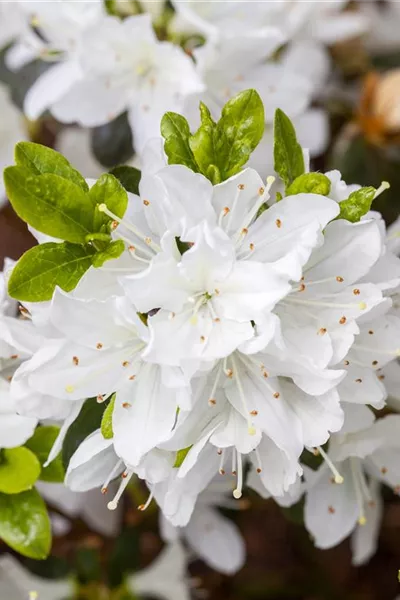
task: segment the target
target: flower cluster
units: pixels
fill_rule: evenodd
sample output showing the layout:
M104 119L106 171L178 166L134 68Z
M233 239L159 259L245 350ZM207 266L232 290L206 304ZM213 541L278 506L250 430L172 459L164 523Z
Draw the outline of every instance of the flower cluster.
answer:
M53 420L62 424L44 466L50 469L61 453L67 466L65 483L73 491L101 490L113 512L134 476L146 481L150 496L138 509L145 510L154 498L162 511L164 538L175 541L179 535L210 564L226 573L236 571L244 561L243 545L234 526L218 515L212 505L240 500L247 486L287 507L306 493L305 524L318 547L331 547L354 531L354 561L361 562L372 554L381 512L378 487L382 482L399 492L398 439L399 416L392 415L376 420L375 414L386 405L385 372L399 355L400 322L392 300L400 283L400 262L387 240L381 215L370 211L372 201L387 188L348 186L336 170L325 174L309 172L308 155L301 147L290 119L279 109L275 116L274 171L265 181L253 167L243 168L263 136L265 119L262 101L254 90L246 90L227 102L217 123L204 103L200 103L201 125L193 135L183 116L169 112L161 120L164 146L159 138L151 141L144 152L142 173L131 167L122 167L96 181L86 181L59 153L25 141L16 146L16 166L5 169L6 192L16 212L28 223L40 242L6 272L9 295L20 302L21 319L7 316L10 301L4 294L1 337L2 368L10 374L10 384L4 380L4 392L19 416L18 428L31 434L37 421ZM110 498L110 483L120 478L119 488Z

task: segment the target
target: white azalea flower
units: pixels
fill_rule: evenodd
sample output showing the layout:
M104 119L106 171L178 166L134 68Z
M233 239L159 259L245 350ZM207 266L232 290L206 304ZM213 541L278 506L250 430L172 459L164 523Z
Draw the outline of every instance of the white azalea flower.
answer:
M79 51L70 59L42 76L42 85L37 82L28 95L25 105L27 115L34 119L46 108L50 108L55 117L64 122L78 122L83 125L92 127L106 123L127 110L134 135L136 149L141 152L147 140L159 134L159 123L164 113L169 110L180 110L185 95L200 91L203 87L190 58L178 47L168 42L158 42L152 27L150 15L137 15L121 21L113 17L103 17L86 30ZM54 97L48 95L49 85L58 90ZM47 74L50 81L43 81Z
M349 416L344 432L332 437L329 454L343 478L342 484L333 483L330 473L324 465L316 472L307 472L307 491L305 509L305 523L318 548L328 548L337 544L353 532L352 545L354 564L360 564L367 561L375 551L382 511L382 506L379 491L379 482L384 483L399 493L400 473L398 467L399 442L398 437L399 417L394 415L387 416L375 422L372 413L360 422L360 410L366 411L366 407L358 407L357 411Z

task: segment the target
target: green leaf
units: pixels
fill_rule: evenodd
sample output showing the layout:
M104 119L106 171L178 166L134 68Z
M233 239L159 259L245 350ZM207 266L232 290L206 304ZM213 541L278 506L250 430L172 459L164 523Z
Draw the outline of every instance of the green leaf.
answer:
M40 476L41 466L39 461L35 455L29 449L22 447L7 449L2 449L0 460L0 492L7 494L16 494L31 489Z
M215 154L218 158L214 164L219 168L224 180L239 172L263 137L265 129L264 107L259 95L253 88L240 93L226 103L222 110L221 117L215 128Z
M39 479L43 481L54 483L63 483L65 475L65 471L63 465L60 454L46 467L43 466L46 461L53 446L58 436L60 429L56 426L41 426L37 427L33 436L28 441L25 446L35 454L39 461L42 468Z
M39 231L50 236L74 243L84 243L86 235L93 232L94 207L88 196L81 188L70 181L52 173L47 173L40 175L34 175L25 167L16 166L6 168L4 172L4 180L8 197L14 209L20 218Z
M129 192L139 195L139 185L141 178L141 172L140 170L130 166L119 166L112 169L111 174L118 179L124 188Z
M173 468L177 468L181 467L187 455L191 449L192 445L188 447L183 449L178 450L176 454L175 462L173 466Z
M104 411L101 423L101 433L105 439L112 439L114 435L113 433L112 420L115 402L115 394L113 394L109 403L105 411Z
M349 198L339 203L340 209L340 213L336 219L344 219L354 223L358 222L370 209L376 193L376 189L372 187L364 187L350 194Z
M290 186L296 178L303 174L305 170L303 152L301 147L297 140L295 129L291 121L282 110L277 109L275 114L274 131L274 168L284 183L286 187Z
M78 416L68 430L63 443L62 454L62 460L66 471L71 458L79 446L91 433L100 428L103 415L109 401L102 403L98 403L95 398L90 398L85 401Z
M31 171L35 175L50 173L54 174L71 181L80 187L85 191L89 190L88 184L79 172L71 166L67 159L58 152L50 148L36 143L23 141L18 143L15 148L15 161L18 166L25 167Z
M41 560L45 559L49 555L51 544L51 525L45 504L37 491L33 489L28 491L13 495L0 494L0 538L4 540L12 549L27 557Z
M97 268L101 267L106 261L116 259L121 256L125 249L125 243L121 240L116 240L111 242L105 250L99 252L93 257L92 261L93 267Z
M110 211L120 218L124 216L128 203L128 197L126 191L118 179L111 174L103 174L92 187L89 192L89 197L94 207L105 204ZM106 213L95 210L92 231L98 231L102 230L102 226L113 221Z
M290 186L286 190L286 196L294 195L302 193L309 193L318 194L324 196L328 196L331 188L331 183L328 177L320 173L306 173L296 178Z
M27 251L18 261L11 274L8 284L8 291L10 296L21 301L39 302L51 299L56 285L65 291L70 291L75 288L81 278L91 265L95 250L88 246L84 247L66 242L61 244L51 242L36 246Z
M110 122L95 128L92 130L91 147L95 157L107 170L128 162L134 154L134 141L132 137L132 131L128 121L127 113L123 113Z
M164 147L165 152L168 158L168 164L183 164L195 172L199 170L189 144L190 132L189 125L186 119L182 116L176 113L171 112L167 112L163 117L161 121L161 133L165 140Z

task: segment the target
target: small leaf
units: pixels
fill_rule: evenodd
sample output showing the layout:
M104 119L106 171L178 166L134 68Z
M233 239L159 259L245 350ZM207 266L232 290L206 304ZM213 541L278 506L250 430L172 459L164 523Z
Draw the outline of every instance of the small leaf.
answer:
M67 159L58 152L50 148L36 143L23 141L18 143L15 148L15 161L18 166L25 167L30 170L33 174L38 175L48 173L54 174L71 181L80 187L85 191L89 190L88 184L79 172L71 166Z
M178 450L176 454L175 462L173 466L173 468L177 468L181 467L187 455L191 449L192 445L188 447L183 449Z
M86 235L93 232L94 208L87 195L81 188L70 181L52 173L47 173L40 175L34 175L25 167L16 166L6 168L4 172L4 180L8 197L14 209L20 218L37 230L47 235L74 243L84 243Z
M81 278L90 267L95 250L88 246L82 246L66 242L64 243L47 243L36 246L27 251L18 261L11 274L8 284L8 291L10 296L21 301L39 302L51 299L56 285L65 291L70 291L75 288Z
M286 196L294 195L302 193L309 193L318 194L324 196L328 196L331 188L331 183L328 177L320 173L306 173L296 178L290 186L286 190Z
M358 222L370 209L376 193L376 189L372 187L364 187L350 194L349 198L339 203L340 209L340 213L336 219L344 219L354 223Z
M113 394L109 403L105 411L104 411L101 423L101 433L105 439L112 439L114 435L113 433L112 420L115 402L115 394Z
M87 437L96 430L100 428L103 415L109 401L102 403L98 403L95 398L90 398L85 401L78 416L68 430L63 443L62 454L62 460L66 471L72 456L83 441Z
M201 101L200 104L200 116L202 125L206 126L210 126L212 127L216 125L215 121L212 118L210 111L206 105Z
M134 154L134 147L131 128L128 121L127 113L123 113L110 122L95 128L92 131L91 147L95 158L106 168L110 169L127 162L131 159Z
M303 151L297 140L295 129L290 119L286 116L284 112L279 109L275 112L274 133L274 168L284 183L286 187L290 186L296 178L303 174L305 170Z
M22 447L1 450L0 471L0 492L7 494L16 494L31 489L40 476L41 466L39 461L35 455L29 449Z
M129 192L134 194L139 195L139 185L141 178L141 172L140 170L130 166L119 166L112 169L111 174L118 179L124 188Z
M49 555L51 544L51 525L45 504L37 491L33 489L28 491L13 495L0 494L0 538L4 540L12 549L27 557L41 560L45 559Z
M120 218L124 216L128 203L128 197L126 191L116 177L110 174L103 174L91 188L89 192L89 197L94 207L105 204L110 212ZM102 226L113 221L106 213L95 210L94 219L92 230L97 232L103 230Z
M215 135L215 155L219 158L214 164L219 168L224 180L239 172L263 137L265 129L265 120L263 103L258 93L253 88L239 93L223 107L220 119L216 126Z
M194 171L198 173L198 168L189 144L190 132L189 125L186 119L182 116L176 113L168 112L163 117L161 123L161 133L165 140L164 149L168 159L168 164L182 164Z
M51 449L55 442L60 430L58 426L40 426L37 427L33 436L28 441L25 446L35 454L39 461L42 467L39 479L43 481L54 483L63 483L65 475L65 473L60 454L46 467L43 466L47 459Z
M116 240L111 242L105 250L99 252L93 257L92 261L93 267L97 268L101 267L106 261L116 259L120 257L125 250L125 243L121 240Z

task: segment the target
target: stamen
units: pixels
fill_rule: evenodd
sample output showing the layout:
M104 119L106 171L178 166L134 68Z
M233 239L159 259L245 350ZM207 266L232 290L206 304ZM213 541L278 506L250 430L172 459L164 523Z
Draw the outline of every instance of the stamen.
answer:
M261 458L258 447L256 447L254 451L255 451L257 462L257 468L256 470L259 475L262 471L262 463Z
M106 204L102 204L98 205L98 210L106 214L111 218L123 226L128 230L135 234L139 239L143 241L156 252L160 252L161 248L131 223L129 223L119 217L113 213L108 209ZM152 258L151 253L147 253L150 258Z
M118 506L119 501L122 496L132 477L134 473L134 471L132 470L127 472L125 477L123 477L123 479L117 492L113 500L108 503L107 508L110 510L116 510Z
M243 468L241 454L237 451L236 450L237 457L238 473L237 482L237 486L235 490L233 492L233 496L235 499L239 499L242 497L243 479Z
M220 454L221 456L219 466L219 472L221 475L225 475L224 464L225 458L225 454L223 450L221 450Z
M123 461L122 460L118 460L116 464L111 471L104 483L101 490L102 494L106 494L107 493L109 484L113 478L117 475L123 463Z
M142 511L142 512L146 510L149 506L154 496L154 491L152 490L149 495L148 499L147 499L146 503L138 506L138 510Z
M215 396L216 392L218 386L222 371L222 364L220 361L218 368L217 367L217 372L212 389L210 395L210 399L209 397L208 403L212 406L216 404Z
M248 425L248 433L252 436L256 434L256 429L253 424L249 416L251 412L248 407L247 403L242 384L240 379L238 367L235 360L234 356L232 354L232 362L236 376L236 381L239 393L240 398L244 409L244 413L246 417Z
M362 526L366 524L366 518L364 512L364 508L363 491L361 487L360 482L359 476L360 466L357 460L354 457L350 458L350 462L353 479L359 513L358 524Z
M335 466L324 450L321 446L317 446L317 449L331 471L334 477L334 482L337 484L342 484L344 480Z
M243 239L240 235L240 232L244 229L248 229L250 225L256 217L259 210L264 203L266 198L269 194L271 188L275 181L275 177L269 176L267 179L267 184L265 190L264 188L262 196L259 192L259 197L255 203L252 209L246 215L243 222L239 228L235 235L235 245L238 246L242 243ZM254 245L250 243L250 250L254 249ZM249 255L241 257L245 260ZM261 191L261 187L259 191Z

